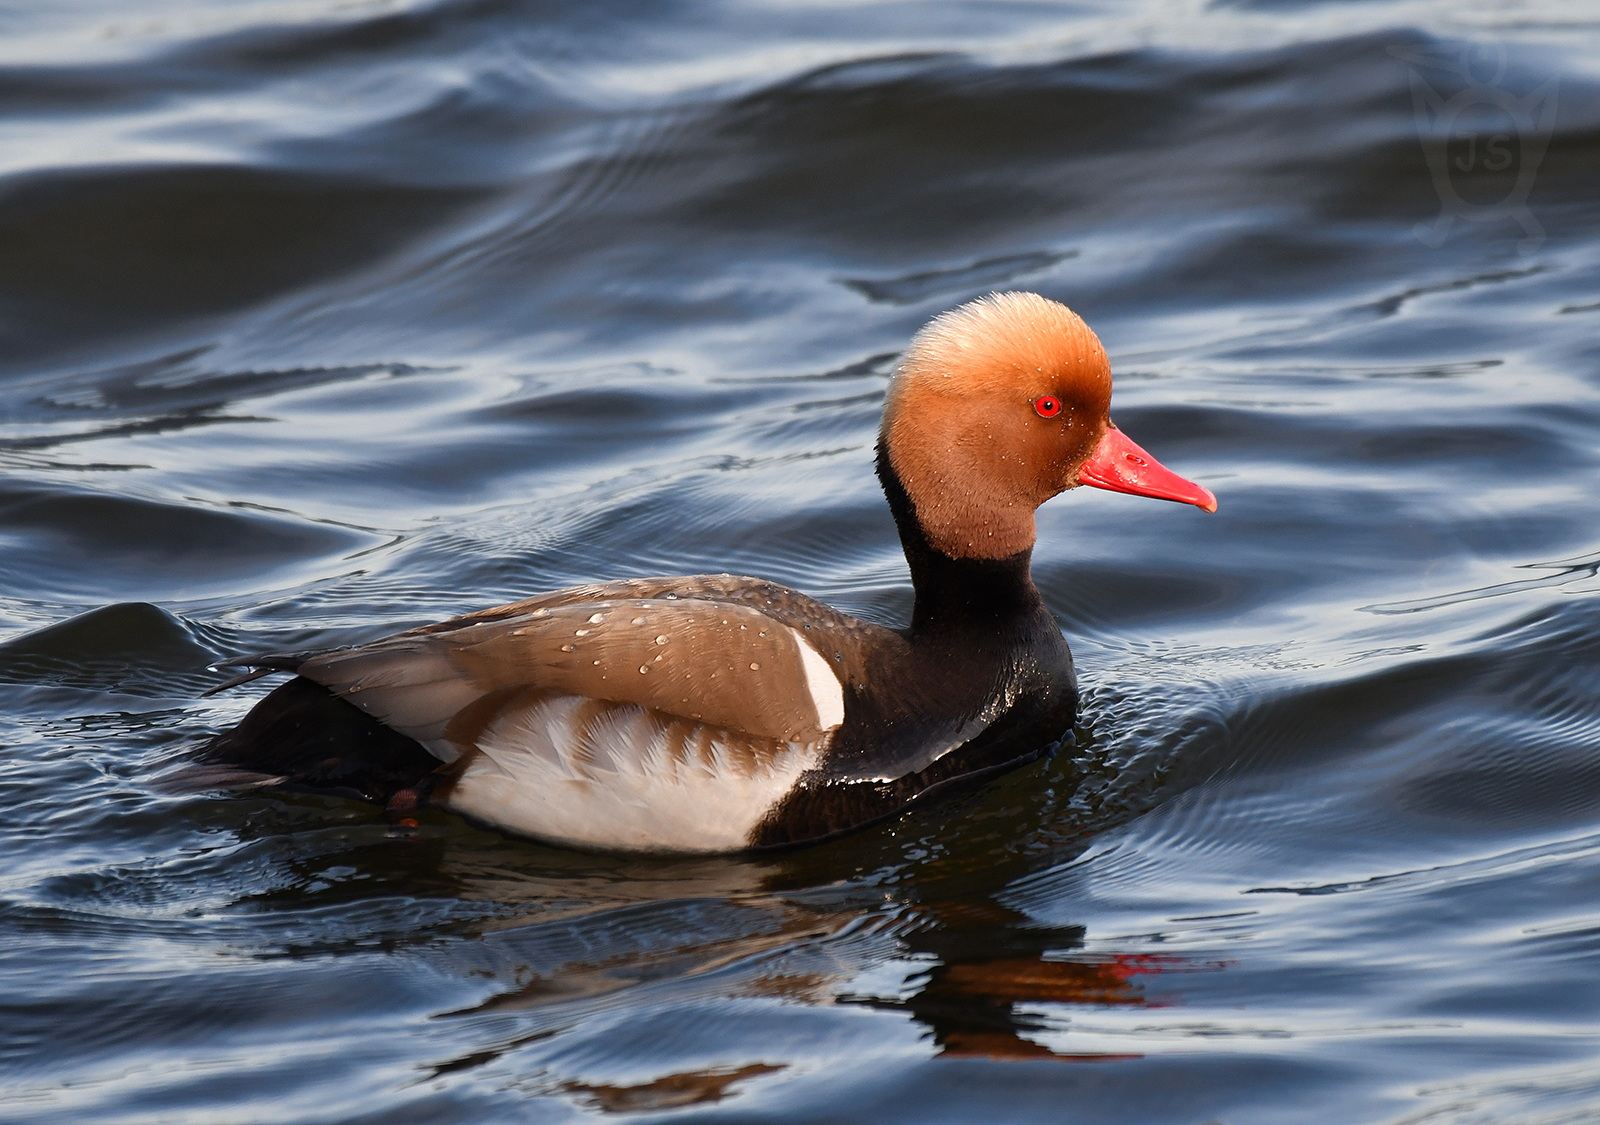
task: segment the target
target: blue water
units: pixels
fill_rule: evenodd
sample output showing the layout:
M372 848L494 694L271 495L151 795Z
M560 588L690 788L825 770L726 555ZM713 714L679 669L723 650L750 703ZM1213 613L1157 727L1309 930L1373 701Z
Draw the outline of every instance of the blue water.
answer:
M626 1114L642 1121L1566 1124L1600 1119L1600 14L1576 3L684 4L193 2L80 0L0 12L0 1120L24 1122L543 1122ZM930 315L995 288L1031 288L1073 306L1112 353L1117 423L1171 467L1217 492L1218 515L1103 492L1067 494L1041 510L1035 577L1073 646L1086 699L1079 745L960 800L791 855L688 860L579 854L497 835L434 811L410 832L367 805L305 795L174 795L160 780L188 745L237 721L269 683L203 699L218 658L351 642L582 580L723 570L767 576L886 624L909 613L910 583L870 464L878 410L895 353Z

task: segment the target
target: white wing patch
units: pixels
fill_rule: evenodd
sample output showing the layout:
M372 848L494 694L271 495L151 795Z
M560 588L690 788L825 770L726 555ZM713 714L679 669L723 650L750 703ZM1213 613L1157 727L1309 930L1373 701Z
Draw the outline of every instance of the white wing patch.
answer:
M837 675L822 655L796 629L791 629L805 673L807 687L814 705L819 726L826 731L835 729L844 722L844 702L842 685Z
M540 698L497 717L477 739L477 750L447 794L445 803L453 810L513 831L569 845L605 849L703 852L741 849L769 810L791 790L802 773L816 764L826 741L773 743L754 754L741 734L683 722L633 704L609 704L597 715L595 702L571 695ZM823 668L838 695L837 680Z

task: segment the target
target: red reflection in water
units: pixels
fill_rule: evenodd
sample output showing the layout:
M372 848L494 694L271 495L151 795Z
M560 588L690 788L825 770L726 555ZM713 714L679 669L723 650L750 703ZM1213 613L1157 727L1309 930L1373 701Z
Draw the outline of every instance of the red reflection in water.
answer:
M1028 1036L1050 1028L1046 1017L1022 1009L1045 1003L1095 1007L1145 1007L1166 1005L1170 1000L1147 997L1145 979L1170 972L1223 968L1220 962L1199 963L1174 955L1132 953L1095 957L1068 953L1083 945L1082 927L1040 928L1026 925L1028 919L990 903L978 911L970 902L954 908L932 908L901 936L909 953L929 954L938 959L921 980L917 992L903 1000L857 999L847 1001L907 1011L930 1028L941 1057L1075 1061L1111 1061L1140 1058L1140 1054L1058 1054Z

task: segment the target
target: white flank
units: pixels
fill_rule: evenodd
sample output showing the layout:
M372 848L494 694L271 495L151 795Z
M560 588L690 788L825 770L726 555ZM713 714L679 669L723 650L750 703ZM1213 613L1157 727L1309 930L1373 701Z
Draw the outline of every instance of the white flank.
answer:
M791 629L806 675L806 683L816 711L818 724L824 731L832 731L844 722L844 702L842 685L837 675L824 658L806 641L798 630Z
M566 844L603 849L705 852L736 850L748 846L750 832L820 756L820 743L789 743L766 763L753 763L750 755L722 740L740 736L713 733L709 755L671 753L662 720L644 708L618 703L584 738L573 719L589 701L565 695L547 700L498 719L484 731L477 744L482 753L471 760L449 793L448 804L455 811L516 832Z

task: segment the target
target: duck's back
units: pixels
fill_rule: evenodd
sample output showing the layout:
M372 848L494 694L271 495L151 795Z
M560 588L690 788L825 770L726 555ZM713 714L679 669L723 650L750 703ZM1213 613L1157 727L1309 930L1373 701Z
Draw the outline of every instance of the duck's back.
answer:
M936 763L1003 721L1019 694L1018 670L967 643L962 653L923 648L901 633L857 620L790 589L757 579L720 575L627 581L568 589L410 631L359 648L261 658L253 666L297 672L300 678L265 699L243 725L215 741L208 756L271 778L383 797L382 788L430 790L434 803L515 832L589 847L703 851L800 842L884 816L941 779ZM982 673L952 685L951 670L969 673L975 655ZM347 737L362 723L349 706L369 717L360 737Z

